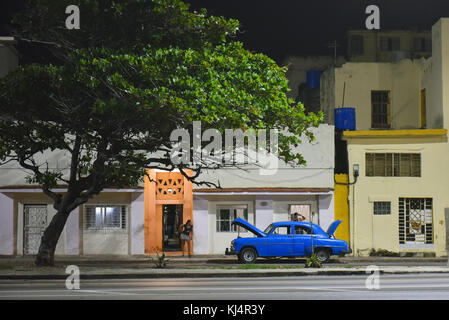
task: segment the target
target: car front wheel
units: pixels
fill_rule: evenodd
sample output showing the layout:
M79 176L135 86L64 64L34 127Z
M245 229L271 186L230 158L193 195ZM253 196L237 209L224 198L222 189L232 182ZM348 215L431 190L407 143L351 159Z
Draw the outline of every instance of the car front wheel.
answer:
M239 255L239 258L240 262L245 263L252 263L256 261L257 257L257 253L255 249L250 247L242 249Z
M315 252L316 255L318 260L322 263L326 262L328 261L330 257L330 253L329 250L325 249L317 249Z

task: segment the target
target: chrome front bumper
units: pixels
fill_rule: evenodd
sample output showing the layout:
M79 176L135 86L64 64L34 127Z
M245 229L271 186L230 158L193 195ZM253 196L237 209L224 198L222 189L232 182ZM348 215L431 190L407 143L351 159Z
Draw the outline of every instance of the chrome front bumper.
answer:
M225 255L237 255L237 252L236 251L232 249L226 248L225 251Z

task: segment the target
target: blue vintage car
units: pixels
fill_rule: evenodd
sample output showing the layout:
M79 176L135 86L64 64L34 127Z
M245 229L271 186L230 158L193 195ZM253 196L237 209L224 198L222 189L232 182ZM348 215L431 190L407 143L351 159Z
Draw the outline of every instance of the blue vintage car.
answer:
M243 219L237 218L232 223L244 228L253 233L257 237L238 237L231 242L231 248L226 248L225 255L237 255L240 262L245 263L253 263L259 257L287 257L310 256L312 252L312 245L319 261L326 262L331 255L344 255L352 252L347 242L343 240L335 239L334 234L336 229L341 222L340 220L335 221L331 224L326 232L318 225L308 222L298 222L292 221L271 223L263 232Z

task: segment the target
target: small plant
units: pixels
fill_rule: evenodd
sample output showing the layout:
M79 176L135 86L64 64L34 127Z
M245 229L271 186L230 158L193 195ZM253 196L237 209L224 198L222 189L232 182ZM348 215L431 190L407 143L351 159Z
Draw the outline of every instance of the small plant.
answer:
M305 264L305 268L321 268L321 263L318 259L316 254L314 253L309 257L308 257Z
M156 268L165 268L167 265L167 261L168 263L169 259L166 259L165 253L162 253L162 254L160 257L158 253L157 255L157 259L152 261L155 263Z
M392 257L397 257L401 254L398 253L389 251L384 249L380 249L376 250L377 249L372 248L369 254L371 256L375 256Z

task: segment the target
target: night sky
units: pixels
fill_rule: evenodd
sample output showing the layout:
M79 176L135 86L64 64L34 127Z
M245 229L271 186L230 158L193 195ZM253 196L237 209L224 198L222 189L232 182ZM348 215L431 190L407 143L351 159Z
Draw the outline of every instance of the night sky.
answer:
M296 0L185 0L194 9L205 7L210 14L223 16L239 20L241 24L240 32L237 39L243 42L246 48L252 51L265 53L280 63L287 55L295 55L332 54L334 50L327 47L327 42L337 40L340 46L339 53L344 55L346 47L346 31L352 29L365 29L365 8L372 3L379 6L381 14L381 30L404 29L430 30L432 25L441 17L449 17L449 0L316 0L312 1ZM19 9L23 0L0 0L0 35L8 35L8 24L13 13Z

